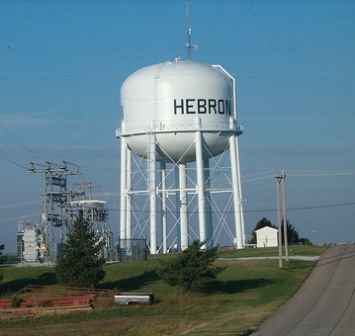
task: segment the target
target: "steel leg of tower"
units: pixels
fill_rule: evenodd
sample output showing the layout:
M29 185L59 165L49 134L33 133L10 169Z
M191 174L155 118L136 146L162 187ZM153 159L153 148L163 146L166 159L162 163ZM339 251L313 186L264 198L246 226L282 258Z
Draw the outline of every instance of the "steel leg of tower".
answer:
M230 152L232 180L232 185L233 199L234 209L235 225L236 235L235 244L238 250L239 249L243 248L243 240L242 235L243 235L241 215L240 207L241 203L239 188L240 180L238 174L238 167L239 163L237 160L237 153L235 135L232 135L229 140Z
M235 136L236 150L237 169L238 189L239 204L240 222L241 220L242 247L246 246L245 245L245 226L244 221L243 202L242 196L241 179L240 166L239 149L239 145L238 136Z
M121 140L121 168L120 185L121 183L120 190L121 188L120 197L120 231L119 233L120 239L126 239L126 233L127 229L126 222L126 213L127 191L126 187L127 183L127 171L126 167L127 161L126 162L128 147L127 149L126 141L124 137L122 137Z
M131 187L131 175L132 163L131 156L131 152L127 147L126 152L126 161L127 159L126 168L126 215L125 213L126 221L126 238L130 239L131 237L132 239L131 226L131 197L130 193Z

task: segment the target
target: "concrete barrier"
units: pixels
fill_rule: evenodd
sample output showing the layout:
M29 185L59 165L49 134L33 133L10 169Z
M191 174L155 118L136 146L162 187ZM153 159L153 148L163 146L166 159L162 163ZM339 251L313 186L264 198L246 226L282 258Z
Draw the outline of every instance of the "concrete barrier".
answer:
M150 293L122 293L114 296L114 300L115 304L120 305L148 305L153 303L154 301L154 294Z

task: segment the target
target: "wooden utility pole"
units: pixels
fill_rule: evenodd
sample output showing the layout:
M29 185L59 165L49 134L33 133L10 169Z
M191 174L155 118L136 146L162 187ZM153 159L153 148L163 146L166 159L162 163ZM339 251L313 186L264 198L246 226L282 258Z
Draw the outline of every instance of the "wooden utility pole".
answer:
M289 261L288 250L288 236L286 210L286 202L285 185L286 175L284 171L282 171L282 189L283 207L283 217L284 235L285 253L286 261Z
M277 208L278 228L278 237L279 257L279 267L281 268L283 267L282 256L282 240L281 223L280 204L280 184L283 178L281 175L280 177L277 171L276 174L276 184L277 204Z

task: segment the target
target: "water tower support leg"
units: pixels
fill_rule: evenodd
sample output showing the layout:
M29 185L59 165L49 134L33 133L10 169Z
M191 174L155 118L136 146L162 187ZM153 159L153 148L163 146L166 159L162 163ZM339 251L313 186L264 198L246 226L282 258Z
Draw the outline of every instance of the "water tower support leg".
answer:
M200 241L206 241L206 228L205 205L204 182L203 166L202 151L202 136L199 130L196 134L196 159L197 181L198 207L199 223L199 228L200 238L199 236ZM206 248L206 246L203 247Z
M149 142L148 165L148 175L149 173L148 180L149 187L150 209L150 254L157 254L156 227L156 141L154 133L149 133Z
M132 238L131 231L131 197L130 193L131 187L131 174L132 168L131 153L128 147L126 153L127 157L126 178L126 238L130 239Z
M127 192L126 188L127 182L126 183L127 177L127 151L128 151L125 138L123 136L121 139L121 163L120 190L121 188L120 197L120 239L126 239L126 210Z
M207 160L204 160L204 182L205 202L206 224L206 230L207 248L212 248L214 244L213 241L213 229L212 224L213 226L212 217L211 195L210 187L211 189L210 176L210 170L209 159L205 159Z
M235 136L236 150L237 170L238 188L239 204L240 216L242 235L242 246L244 247L246 242L245 241L246 238L245 233L245 225L244 220L243 203L242 193L241 182L240 164L239 151L239 145L238 136Z
M241 220L240 207L241 201L239 193L238 165L237 158L236 142L235 140L236 136L232 135L229 139L230 151L231 166L232 180L233 200L235 220L235 225L236 235L235 244L237 249L243 248L242 229L242 224Z
M162 162L160 163L161 175L161 186L162 190L161 194L162 204L162 232L163 252L164 254L167 253L167 204L166 199L167 201L166 182L166 163Z
M188 204L187 200L186 181L187 180L186 175L186 164L179 164L179 168L180 196L180 213L181 235L181 251L185 250L188 246L188 221L187 208Z

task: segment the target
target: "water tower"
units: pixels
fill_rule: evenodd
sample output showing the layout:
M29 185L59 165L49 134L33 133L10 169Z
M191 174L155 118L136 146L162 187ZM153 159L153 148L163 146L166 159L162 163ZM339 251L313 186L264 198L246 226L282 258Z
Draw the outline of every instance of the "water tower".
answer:
M179 250L185 250L191 242L192 221L198 226L194 230L196 238L202 241L206 240L207 248L213 245L213 207L212 194L223 191L212 187L210 160L224 153L229 153L230 168L228 174L230 178L230 186L224 186L223 192L230 192L232 196L232 211L235 231L232 243L238 248L244 247L244 229L238 147L238 136L243 133L241 125L237 125L235 79L219 65L211 65L190 61L182 61L178 59L145 67L135 72L126 79L121 88L121 101L122 117L121 128L116 130L116 135L121 141L121 187L120 210L120 235L121 239L132 238L132 229L137 225L132 221L135 213L132 209L132 203L137 195L146 197L150 252L154 255L160 247L164 253L168 250L168 237L173 230L175 237L174 241ZM139 189L132 188L132 179L136 172L132 163L132 157L140 157L144 162L143 176ZM176 231L169 228L169 210L171 215L170 222L175 223ZM195 206L190 206L188 199L195 199ZM187 173L187 164L192 164L192 169ZM175 204L173 212L170 207L171 203ZM168 181L174 176L174 184Z

